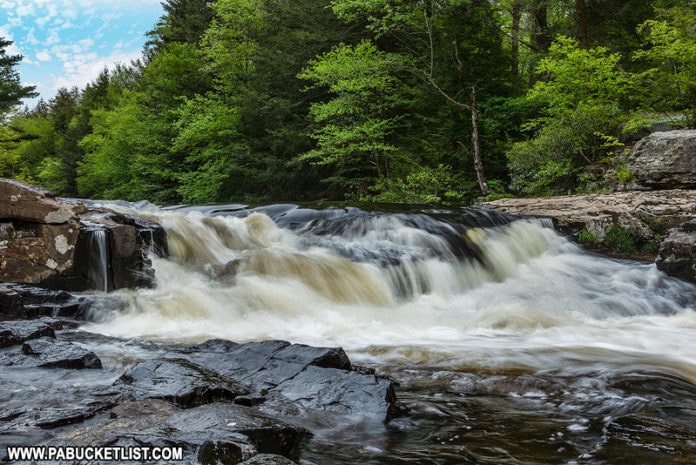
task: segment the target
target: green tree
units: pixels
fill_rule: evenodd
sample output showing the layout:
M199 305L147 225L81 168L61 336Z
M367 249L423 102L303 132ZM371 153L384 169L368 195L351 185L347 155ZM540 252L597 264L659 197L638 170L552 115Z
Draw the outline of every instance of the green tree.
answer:
M341 45L312 61L299 77L312 82L314 87L326 87L335 98L325 102L311 104L310 117L319 125L312 135L317 142L316 148L304 154L299 158L320 165L332 165L335 174L324 181L338 184L354 195L364 194L375 178L389 177L392 166L399 161L399 150L393 142L396 133L401 127L400 109L404 107L406 97L403 93L403 86L395 77L395 70L403 66L398 55L378 51L372 42L364 41L355 46Z
M507 92L503 76L508 75L507 70L508 63L503 55L500 26L489 1L477 0L437 2L433 1L412 3L386 0L370 2L361 2L357 0L334 0L331 5L338 16L347 21L365 23L367 28L376 35L378 43L402 56L413 79L417 80L413 85L427 86L431 94L428 99L431 106L434 93L439 95L441 105L449 105L453 107L448 119L457 121L460 126L457 131L465 134L450 133L448 138L455 150L461 150L472 157L475 174L481 191L486 194L488 189L484 167L481 131L479 119L481 103L497 92ZM440 121L441 125L452 128L448 121ZM426 104L418 109L424 113L428 112Z
M5 118L10 112L18 107L23 99L30 98L38 96L34 86L25 86L21 85L19 72L15 68L20 63L23 58L21 55L7 55L7 48L14 43L0 37L0 117Z
M188 44L194 45L199 43L203 35L213 19L214 13L211 0L166 0L161 3L165 13L158 21L153 29L147 33L148 39L146 46L145 55L148 61L163 48L173 43Z
M620 66L621 56L604 48L580 49L574 39L561 37L551 46L549 55L541 61L538 71L544 79L537 82L527 95L527 100L543 108L543 115L526 123L526 128L535 132L532 140L516 143L508 153L514 190L530 194L543 194L564 193L576 186L579 171L585 166L596 162L618 143L617 137L620 133L620 123L625 120L632 105L630 98L635 89L633 78L623 71Z
M646 110L670 113L676 111L685 113L687 120L687 125L696 126L696 33L692 27L679 27L679 22L685 22L692 25L696 13L682 12L671 20L648 20L639 27L639 31L644 39L646 47L632 55L637 62L648 66L639 76L645 89L643 106ZM682 20L691 16L691 22Z

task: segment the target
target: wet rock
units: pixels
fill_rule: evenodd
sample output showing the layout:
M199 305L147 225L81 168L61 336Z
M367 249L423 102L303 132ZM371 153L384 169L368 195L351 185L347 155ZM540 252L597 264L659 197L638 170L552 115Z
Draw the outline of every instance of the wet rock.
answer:
M282 456L269 454L259 454L246 461L243 462L239 465L296 465L296 463Z
M655 132L637 142L627 161L627 168L634 173L636 187L644 189L691 189L696 188L696 130L674 130L676 131Z
M88 306L87 302L88 298L84 296L80 297L64 291L54 291L31 286L5 283L0 283L0 320L15 319L32 319L46 316L82 319Z
M685 223L679 227L671 230L668 235L661 243L656 262L657 268L669 275L687 281L696 283L696 221Z
M50 330L59 325L59 320L44 319L30 322L12 322L0 324L0 333L14 341L12 345L0 349L0 392L8 393L0 402L0 435L5 445L78 445L124 447L182 447L185 463L228 463L287 464L298 457L301 442L311 434L302 425L350 424L368 422L380 423L399 413L393 383L369 371L356 371L341 348L319 348L279 341L240 344L215 339L188 348L141 345L143 357L151 357L125 370L79 370L100 362L94 354L80 345L113 347L115 340L94 334L81 336L80 332L58 332L58 340L49 338Z
M375 419L379 421L389 421L400 413L400 408L396 401L396 396L393 382L389 379L353 371L308 366L295 376L279 385L276 389L282 396L303 407L349 415L359 416L363 419Z
M260 453L274 454L292 457L298 455L300 443L307 434L305 430L281 422L249 408L227 403L215 403L184 410L164 401L152 399L125 403L112 409L112 418L98 423L74 429L44 443L51 445L83 445L96 446L105 445L125 447L131 445L150 447L176 446L184 448L184 461L176 463L235 464L247 460Z
M152 284L153 272L148 254L152 248L164 256L167 252L166 234L161 226L153 222L103 209L57 199L47 191L12 180L0 179L0 223L2 227L0 243L0 282L8 282L37 285L46 288L79 291L93 289L109 291L120 288L146 286ZM95 229L107 232L107 241L100 256L96 254L93 242ZM97 268L107 274L101 279L95 280L94 275Z
M601 241L614 224L626 229L640 241L649 241L655 238L657 230L667 230L690 220L696 219L696 190L665 190L663 191L637 191L575 196L563 196L544 198L526 198L502 199L482 204L487 207L510 214L526 216L551 218L559 232L577 239L579 234L583 229L591 233L597 241Z
M378 421L388 421L402 411L396 399L393 382L388 379L353 370L350 361L341 348L319 348L279 341L239 344L218 340L212 340L190 348L184 355L189 359L219 374L249 386L251 392L257 394L256 399L264 398L263 407L266 412L299 412L306 409L360 416Z
M23 365L34 366L46 368L87 369L101 369L102 365L101 360L91 351L83 348L73 343L46 338L42 338L28 341L22 345L21 352L27 357L18 362Z
M128 386L128 391L136 399L163 399L184 408L188 408L218 401L234 401L238 396L249 394L248 390L232 380L222 377L216 373L199 366L188 360L176 359L159 360L155 359L142 362L131 368L116 381L115 385Z
M27 341L44 337L51 338L55 338L55 329L46 321L16 321L10 322L0 323L0 348L22 344Z
M0 409L0 436L5 444L32 445L55 435L55 429L78 424L101 414L108 416L105 412L124 400L120 392L111 390L106 386L99 385L103 380L104 374L89 370L90 376L80 376L81 383L90 382L91 386L75 386L75 382L68 379L76 376L66 376L65 370L13 366L0 368L0 387L3 393L2 409Z

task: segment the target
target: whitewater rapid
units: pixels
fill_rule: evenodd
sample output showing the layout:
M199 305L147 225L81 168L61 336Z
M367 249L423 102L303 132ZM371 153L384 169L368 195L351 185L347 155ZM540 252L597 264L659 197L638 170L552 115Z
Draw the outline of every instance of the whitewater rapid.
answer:
M454 227L445 223L406 215L359 215L339 227L329 227L346 215L332 214L289 225L260 211L242 215L212 215L199 211L164 210L152 207L134 212L159 222L168 230L170 257L152 257L157 283L154 289L122 290L113 294L123 303L119 308L95 309L86 330L113 336L180 342L222 338L241 342L274 339L321 346L343 346L356 361L396 364L423 364L455 370L490 369L553 370L567 373L628 367L657 367L696 383L696 287L662 275L653 264L603 258L583 251L540 220L519 220L490 227ZM453 250L451 238L461 238L465 248L476 251L470 257Z

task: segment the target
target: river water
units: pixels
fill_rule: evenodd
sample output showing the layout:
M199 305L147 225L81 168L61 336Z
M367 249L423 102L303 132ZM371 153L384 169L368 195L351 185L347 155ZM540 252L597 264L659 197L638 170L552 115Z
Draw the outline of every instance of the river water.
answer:
M526 219L514 220L481 210L424 214L381 214L352 209L306 210L287 204L251 210L229 207L161 209L146 205L135 213L160 222L168 231L170 258L153 258L157 288L116 293L126 304L124 309L96 311L86 330L106 335L169 342L197 341L213 337L241 341L280 339L314 345L344 347L354 363L370 367L399 381L398 396L412 411L388 424L322 425L305 447L302 459L318 464L463 464L641 464L696 463L696 287L664 276L651 264L606 258L587 253L556 233L548 222Z

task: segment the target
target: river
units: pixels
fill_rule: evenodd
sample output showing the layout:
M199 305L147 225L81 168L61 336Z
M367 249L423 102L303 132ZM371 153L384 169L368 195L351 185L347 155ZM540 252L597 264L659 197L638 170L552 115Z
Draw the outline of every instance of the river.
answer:
M585 252L555 232L549 222L529 219L515 220L481 210L419 214L382 214L353 209L308 210L285 204L252 210L234 206L162 209L145 205L134 212L163 224L169 235L170 258L153 257L157 287L116 293L126 304L122 310L96 310L85 330L108 335L168 342L198 341L214 337L240 341L281 339L304 344L344 347L354 363L374 368L398 381L397 395L412 411L386 425L319 425L301 458L317 464L461 464L641 464L696 463L696 286L663 276L653 264L606 258Z

